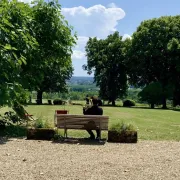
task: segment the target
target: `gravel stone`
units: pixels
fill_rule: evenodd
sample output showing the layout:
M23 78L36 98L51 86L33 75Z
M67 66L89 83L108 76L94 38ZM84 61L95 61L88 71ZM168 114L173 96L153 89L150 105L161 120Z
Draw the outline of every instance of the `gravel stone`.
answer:
M105 144L100 143L90 144L85 144L81 142L76 142L56 143L49 141L40 141L20 139L8 139L7 141L0 139L0 180L42 180L117 180L121 179L134 180L144 180L148 179L155 180L180 180L180 142L158 141L141 141L136 144L126 144L110 143L106 142Z

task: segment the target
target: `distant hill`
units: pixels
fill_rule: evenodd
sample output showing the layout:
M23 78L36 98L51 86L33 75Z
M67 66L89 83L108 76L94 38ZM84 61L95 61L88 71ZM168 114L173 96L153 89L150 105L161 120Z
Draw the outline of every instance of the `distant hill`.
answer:
M94 77L82 76L83 77L79 76L74 76L68 81L66 82L69 84L83 84L81 85L86 84L94 84Z

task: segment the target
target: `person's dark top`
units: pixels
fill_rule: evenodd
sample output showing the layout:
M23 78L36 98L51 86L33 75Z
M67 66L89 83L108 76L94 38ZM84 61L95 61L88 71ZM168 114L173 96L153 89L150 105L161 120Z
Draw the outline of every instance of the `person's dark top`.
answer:
M83 110L83 114L86 115L103 115L103 109L95 105L93 106L92 107L87 109L88 110Z

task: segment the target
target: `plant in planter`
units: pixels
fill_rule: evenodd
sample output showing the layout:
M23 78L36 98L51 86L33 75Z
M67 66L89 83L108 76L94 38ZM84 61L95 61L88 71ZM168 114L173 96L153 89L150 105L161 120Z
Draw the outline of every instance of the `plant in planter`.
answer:
M43 120L42 118L38 118L35 123L34 126L35 127L29 128L27 130L27 139L45 140L49 140L53 139L55 134L55 130L52 128L51 127L51 126L47 120Z
M126 124L122 122L120 123L119 123L112 125L109 131L108 132L108 141L111 142L130 143L137 143L137 132L134 127L134 126L130 124Z

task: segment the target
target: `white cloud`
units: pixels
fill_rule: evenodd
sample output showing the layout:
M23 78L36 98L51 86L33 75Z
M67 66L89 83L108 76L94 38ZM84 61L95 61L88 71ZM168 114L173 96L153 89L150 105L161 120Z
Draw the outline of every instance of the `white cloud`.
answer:
M77 45L75 47L73 51L72 59L75 60L81 60L86 59L85 54L85 47L87 42L89 38L88 37L80 36L79 36L77 41Z
M124 34L122 39L123 41L127 39L132 39L132 37L128 34Z
M78 35L81 36L90 37L94 37L96 36L100 38L104 38L111 33L117 30L116 27L118 23L118 21L124 18L125 17L125 13L122 9L115 6L115 4L111 4L111 7L106 7L102 5L95 5L91 7L87 8L81 6L77 7L67 8L62 8L62 13L66 18L71 25L73 26L75 31L77 31Z
M32 1L33 0L19 0L17 1L22 2L30 4Z
M85 53L82 51L78 50L74 50L73 52L72 59L84 59L85 57Z
M75 75L82 75L82 72L85 76L86 72L82 70L82 65L86 63L85 50L85 46L90 36L91 37L105 38L107 36L117 30L116 27L117 26L119 21L125 17L125 11L118 7L113 3L111 3L106 7L102 5L95 5L91 7L87 8L83 7L83 6L68 8L62 8L62 13L65 17L69 24L73 26L78 35L78 39L76 47L74 49L72 57L73 61L73 64L75 68Z

